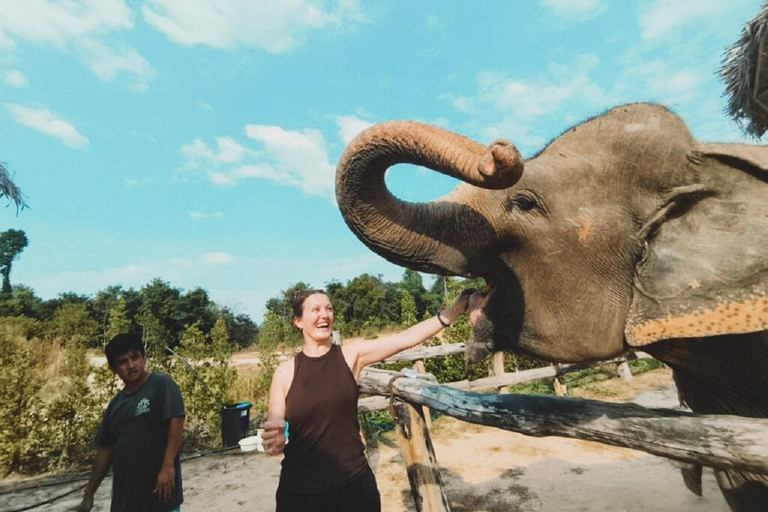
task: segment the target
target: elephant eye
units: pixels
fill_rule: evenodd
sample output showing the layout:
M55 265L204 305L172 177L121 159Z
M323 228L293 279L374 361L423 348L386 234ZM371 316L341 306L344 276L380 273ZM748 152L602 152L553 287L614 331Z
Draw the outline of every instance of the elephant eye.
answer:
M516 194L516 196L510 200L510 207L518 209L522 211L527 211L532 209L537 206L537 201L532 197L526 194Z

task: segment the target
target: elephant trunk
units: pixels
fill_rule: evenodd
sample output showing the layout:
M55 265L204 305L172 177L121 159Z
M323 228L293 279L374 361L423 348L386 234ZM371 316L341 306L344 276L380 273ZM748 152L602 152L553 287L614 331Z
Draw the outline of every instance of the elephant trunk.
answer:
M494 229L480 213L462 202L462 194L457 191L438 200L427 203L409 203L397 199L386 188L384 174L389 167L402 163L420 165L459 179L477 187L489 189L504 189L518 182L523 170L523 161L515 146L500 139L487 147L444 129L410 121L395 121L376 125L362 132L346 149L339 162L336 179L337 200L344 219L355 234L370 248L390 261L416 270L446 274L466 274L471 272L466 243L468 238L491 240Z

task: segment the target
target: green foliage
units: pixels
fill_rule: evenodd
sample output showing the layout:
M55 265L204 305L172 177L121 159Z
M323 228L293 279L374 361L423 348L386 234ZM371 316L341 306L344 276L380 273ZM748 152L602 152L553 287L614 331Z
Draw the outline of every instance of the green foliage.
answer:
M0 466L6 473L28 469L36 470L43 469L38 459L39 445L44 439L29 435L37 429L37 421L38 393L44 382L39 371L41 355L36 344L24 338L2 335L3 350L0 350L0 413Z
M0 340L4 336L8 338L22 338L26 340L42 336L44 329L43 323L35 319L24 316L15 316L11 317L0 317Z
M654 358L647 358L645 359L639 359L628 362L633 376L644 372L661 368L665 365L662 362Z
M11 294L0 294L0 316L4 316L8 317L15 316L24 316L41 320L50 318L50 315L45 315L43 300L35 295L34 291L29 287L22 285L14 285Z
M49 335L54 338L59 338L64 340L71 341L77 345L88 346L98 346L98 337L99 325L91 316L85 304L70 303L62 306L56 310L52 319L48 324Z
M13 262L28 245L28 238L23 230L9 229L0 234L0 274L3 278L2 289L2 294L10 294L12 290L10 282L10 275Z
M289 324L275 312L268 310L265 314L263 322L259 331L259 338L258 344L260 351L270 352L281 346L285 347L300 346L303 339L300 332L294 327L293 321Z
M400 306L401 310L400 316L401 320L401 325L406 328L416 324L418 321L418 312L416 307L416 303L412 295L411 295L406 288L402 293L402 297Z
M170 373L181 389L187 412L185 427L187 438L184 442L198 446L215 446L219 442L221 434L221 405L234 402L234 385L237 378L237 371L228 365L232 350L229 342L225 321L219 318L207 337L197 325L188 326L184 333L176 354L187 360L189 364L177 360L172 363Z
M104 337L105 341L111 340L115 335L128 332L131 326L131 323L127 316L127 306L125 300L120 299L116 303L109 311L107 328L104 332Z
M6 336L2 338L5 350L0 353L0 412L0 466L7 472L32 473L81 466L92 454L92 440L106 402L104 393L94 393L87 380L90 370L82 338L74 336L63 347L53 343L43 350L39 338L28 340L21 337ZM58 371L51 374L46 359L51 353L58 353L62 363ZM46 400L44 391L46 383L55 394Z
M274 351L260 350L259 355L260 361L260 365L258 369L254 371L246 371L238 372L238 378L235 384L235 395L241 399L249 401L252 405L251 412L251 417L259 423L263 422L266 418L268 406L268 397L273 375L278 365L278 356Z
M386 325L386 320L383 316L384 303L387 293L387 288L380 277L363 274L349 281L342 295L348 305L347 311L341 312L350 328L356 332L360 332L367 328L370 335L370 329Z

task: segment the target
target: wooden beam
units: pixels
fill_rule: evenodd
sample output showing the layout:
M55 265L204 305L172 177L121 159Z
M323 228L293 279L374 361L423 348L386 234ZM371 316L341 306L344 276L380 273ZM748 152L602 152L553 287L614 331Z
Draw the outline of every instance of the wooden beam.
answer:
M653 357L643 352L629 353L626 358L620 358L594 363L567 364L520 371L487 378L483 378L472 381L465 380L445 384L446 386L469 391L483 391L497 389L501 387L514 385L535 380L553 378L599 365L615 364L626 359L643 359ZM379 396L375 396L358 399L358 413L372 412L387 409L389 401ZM373 372L384 371L376 368L369 367L365 371ZM363 394L369 394L362 390ZM434 376L430 376L434 381Z
M464 353L466 346L464 343L455 343L433 346L421 346L400 352L381 362L387 364L402 361L414 361L427 359L433 357Z
M450 512L450 506L445 493L431 440L421 407L416 407L407 403L398 401L394 404L395 420L398 440L405 462L413 499L418 512Z
M658 409L648 409L632 404L617 404L581 399L535 395L504 395L471 393L434 384L422 379L400 378L393 382L392 388L397 397L412 403L424 405L467 422L492 426L533 436L557 436L587 440L644 451L655 455L716 468L740 470L768 474L768 420L725 415L698 415L681 411ZM388 394L388 384L395 373L366 369L361 376L359 387L362 392L373 394Z

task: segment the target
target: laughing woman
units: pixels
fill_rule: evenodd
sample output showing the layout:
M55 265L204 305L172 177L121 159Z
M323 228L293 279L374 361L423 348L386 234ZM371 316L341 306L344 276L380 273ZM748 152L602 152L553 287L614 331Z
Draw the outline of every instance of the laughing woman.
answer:
M379 339L356 342L340 346L332 344L334 312L328 296L321 290L308 290L297 293L293 300L294 324L303 333L304 343L302 350L293 358L280 364L274 375L270 390L267 420L264 424L263 442L268 455L285 454L276 496L278 512L380 512L380 496L373 473L368 463L357 417L357 382L363 368L386 359L401 351L423 343L467 311L469 297L475 290L464 290L452 305L435 316L399 333ZM289 427L289 443L285 436L286 420Z

